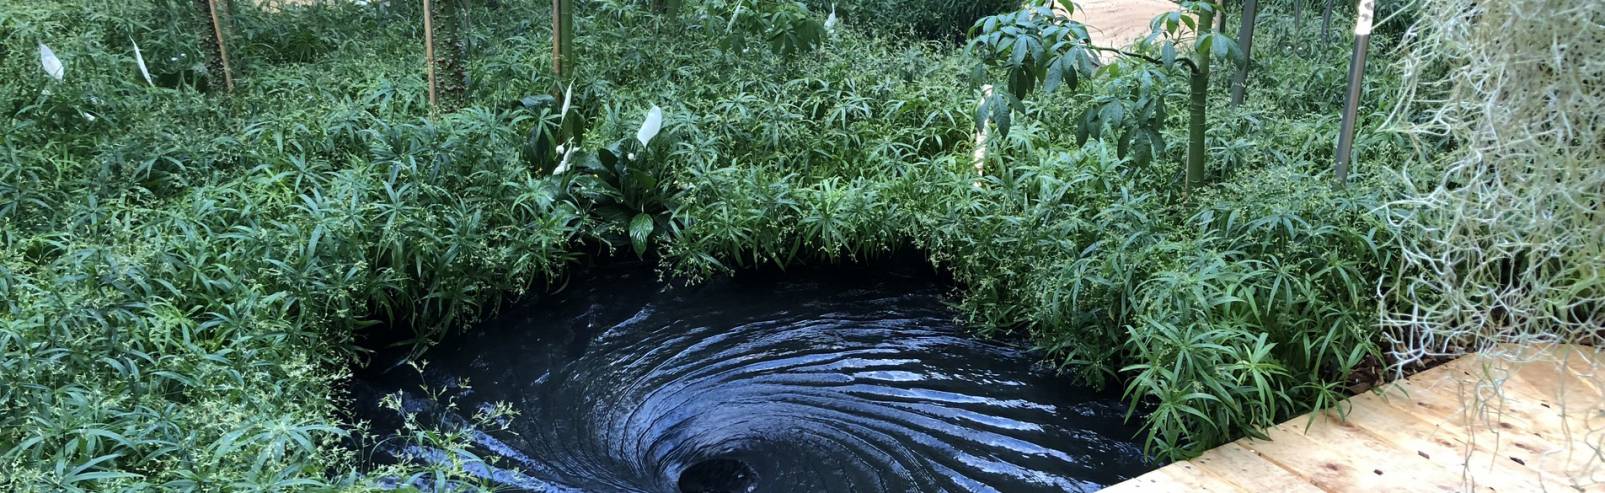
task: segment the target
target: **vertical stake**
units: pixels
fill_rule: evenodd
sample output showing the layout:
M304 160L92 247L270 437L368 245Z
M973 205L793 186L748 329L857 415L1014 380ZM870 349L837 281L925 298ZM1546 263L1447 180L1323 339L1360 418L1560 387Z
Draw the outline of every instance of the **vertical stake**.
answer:
M1251 52L1257 13L1257 0L1244 0L1243 5L1240 28L1238 33L1243 59L1238 71L1233 80L1230 103L1234 107L1239 105L1244 101L1248 74L1252 64Z
M553 59L554 73L560 81L569 77L573 74L572 63L573 13L572 0L553 0Z
M423 9L426 51L425 64L428 87L428 101L432 112L436 110L437 101L434 48L432 22L432 8L430 0L422 0Z
M217 0L207 0L211 22L214 29L215 40L218 48L219 56L225 79L226 89L232 93L234 86L229 59L222 28L217 4Z
M1342 186L1346 182L1351 159L1353 141L1357 116L1357 109L1362 92L1364 70L1373 20L1374 0L1358 0L1355 33L1355 44L1349 74L1347 98L1342 120L1336 156L1335 172L1338 185Z
M1322 14L1322 32L1321 39L1322 43L1326 43L1330 42L1330 27L1334 0L1325 0L1325 2Z

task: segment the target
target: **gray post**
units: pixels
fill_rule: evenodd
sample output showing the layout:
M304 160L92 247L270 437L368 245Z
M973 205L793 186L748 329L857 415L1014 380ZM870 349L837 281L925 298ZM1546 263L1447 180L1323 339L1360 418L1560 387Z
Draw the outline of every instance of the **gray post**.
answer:
M1338 185L1342 186L1346 182L1352 155L1352 149L1359 102L1363 86L1363 76L1372 24L1374 0L1359 0L1356 19L1355 44L1349 74L1347 98L1342 120L1336 156L1335 172Z
M1322 15L1322 35L1321 39L1322 43L1330 42L1330 28L1333 5L1333 0L1326 0L1325 3Z
M1301 34L1302 32L1302 26L1304 22L1304 5L1306 0L1294 0L1294 9L1295 27L1294 32Z
M1227 0L1219 0L1216 4L1218 9L1217 16L1217 26L1215 27L1215 31L1221 34L1226 34L1227 21L1226 8L1226 4Z
M1243 58L1241 65L1233 81L1231 96L1231 106L1237 106L1243 102L1248 73L1252 64L1251 51L1257 12L1257 0L1244 0L1239 33L1239 42Z

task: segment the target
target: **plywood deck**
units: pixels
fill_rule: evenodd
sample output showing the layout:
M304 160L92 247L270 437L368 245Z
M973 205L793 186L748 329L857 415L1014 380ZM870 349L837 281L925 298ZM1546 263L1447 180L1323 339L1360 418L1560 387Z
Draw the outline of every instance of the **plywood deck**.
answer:
M1177 10L1179 5L1169 0L1082 0L1074 2L1075 8L1070 17L1086 26L1093 43L1099 46L1115 48L1125 48L1149 34L1151 21L1160 14ZM1056 8L1062 15L1064 11L1063 2L1056 3Z
M1268 431L1270 440L1245 439L1216 448L1193 460L1175 463L1104 490L1108 492L1366 492L1605 492L1605 356L1598 349L1573 346L1526 346L1501 348L1503 355L1467 356L1384 387L1382 395L1368 392L1349 399L1346 420L1323 413L1293 419ZM1488 382L1503 382L1496 392Z

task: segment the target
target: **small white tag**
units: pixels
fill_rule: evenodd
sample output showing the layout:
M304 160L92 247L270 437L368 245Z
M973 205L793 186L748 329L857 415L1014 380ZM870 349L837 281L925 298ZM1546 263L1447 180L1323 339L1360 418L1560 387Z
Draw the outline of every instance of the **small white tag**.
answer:
M1357 8L1356 26L1354 31L1357 36L1369 35L1372 31L1375 0L1359 0Z

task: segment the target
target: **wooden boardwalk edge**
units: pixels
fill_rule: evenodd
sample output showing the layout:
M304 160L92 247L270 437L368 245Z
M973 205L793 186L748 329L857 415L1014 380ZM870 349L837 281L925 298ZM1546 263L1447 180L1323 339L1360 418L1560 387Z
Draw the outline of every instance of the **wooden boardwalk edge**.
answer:
M1358 492L1429 491L1528 492L1605 492L1605 356L1598 347L1552 346L1505 346L1483 355L1467 356L1349 399L1346 419L1324 412L1298 417L1267 430L1270 440L1243 439L1211 450L1192 460L1177 462L1103 490L1107 492Z

